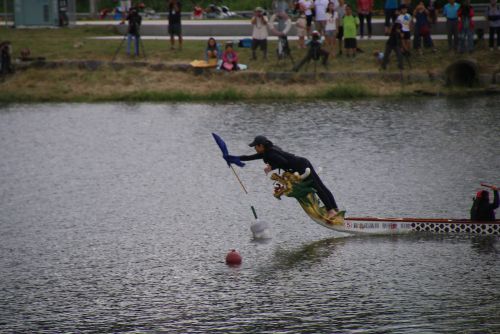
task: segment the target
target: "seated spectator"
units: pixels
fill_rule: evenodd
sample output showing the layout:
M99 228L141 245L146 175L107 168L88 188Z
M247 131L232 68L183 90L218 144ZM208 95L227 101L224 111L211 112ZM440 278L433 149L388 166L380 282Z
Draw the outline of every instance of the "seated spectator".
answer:
M224 53L222 55L222 64L221 69L228 71L235 71L239 69L238 62L238 57L237 53L233 50L233 44L229 42L226 44Z
M212 36L207 42L207 46L205 50L205 60L209 63L217 63L222 60L222 51L220 46Z
M220 69L222 62L222 56L223 54L220 46L212 36L208 41L204 53L205 55L204 60L195 60L190 63L194 68L213 68Z

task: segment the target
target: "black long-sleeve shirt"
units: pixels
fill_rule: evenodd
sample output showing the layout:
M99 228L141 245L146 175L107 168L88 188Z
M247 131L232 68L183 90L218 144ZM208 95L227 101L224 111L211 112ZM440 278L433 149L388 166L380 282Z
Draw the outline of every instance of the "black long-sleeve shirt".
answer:
M303 173L307 167L310 167L310 162L306 159L284 151L277 146L273 146L267 149L264 153L257 153L253 155L245 156L247 155L239 156L240 160L245 161L263 159L264 162L270 165L272 169L280 169L291 172L296 172Z
M142 22L142 18L140 14L135 10L130 10L129 14L128 14L126 19L128 20L129 24L128 29L128 33L134 35L139 35L140 33L140 27Z
M499 207L499 195L498 190L493 190L494 198L493 203L485 202L480 203L476 203L477 199L475 200L473 205L471 209L471 219L473 220L490 221L495 220L495 214L494 210Z

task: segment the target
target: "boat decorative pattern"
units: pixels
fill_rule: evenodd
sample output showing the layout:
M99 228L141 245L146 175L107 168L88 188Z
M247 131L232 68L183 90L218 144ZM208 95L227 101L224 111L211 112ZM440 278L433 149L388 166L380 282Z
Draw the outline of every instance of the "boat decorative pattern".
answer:
M446 233L467 233L471 234L494 235L500 235L500 224L489 224L486 222L483 224L461 223L433 223L415 222L411 224L414 231L421 232Z

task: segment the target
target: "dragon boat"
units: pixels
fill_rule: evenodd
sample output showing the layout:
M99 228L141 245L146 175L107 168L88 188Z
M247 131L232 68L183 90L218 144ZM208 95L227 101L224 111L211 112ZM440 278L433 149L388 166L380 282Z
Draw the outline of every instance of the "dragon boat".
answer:
M310 174L310 170L307 168L304 174L285 172L281 174L273 173L271 176L271 180L275 181L274 192L274 196L280 200L283 195L295 198L309 217L314 221L319 224L330 229L340 232L355 234L402 234L416 232L449 233L460 233L490 235L500 235L500 220L488 221L476 221L465 219L410 218L390 218L368 217L345 217L345 211L338 212L340 213L333 217L328 217L327 210L322 204L315 190L312 186L312 180L307 178Z

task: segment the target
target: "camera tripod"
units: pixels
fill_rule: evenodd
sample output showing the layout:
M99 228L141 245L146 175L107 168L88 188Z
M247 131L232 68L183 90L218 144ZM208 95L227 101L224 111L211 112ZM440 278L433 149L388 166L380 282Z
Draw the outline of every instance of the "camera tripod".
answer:
M123 45L123 44L128 37L129 33L128 32L124 34L123 38L120 43L120 44L116 50L111 62L114 62L116 57L118 54ZM131 34L135 37L134 38L139 40L140 44L140 48L142 48L142 53L145 59L147 59L145 48L140 34L138 33L136 34Z
M295 64L290 48L288 41L287 36L280 36L278 39L278 43L276 53L277 51L277 60L279 65L282 59L283 60L290 59L292 66L296 65Z

